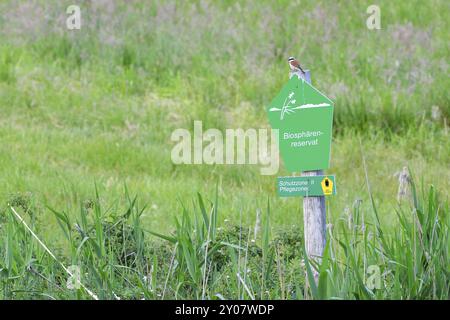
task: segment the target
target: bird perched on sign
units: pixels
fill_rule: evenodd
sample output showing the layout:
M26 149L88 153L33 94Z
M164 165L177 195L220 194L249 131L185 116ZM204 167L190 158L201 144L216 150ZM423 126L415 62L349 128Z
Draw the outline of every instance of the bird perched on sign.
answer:
M291 74L297 74L301 76L303 79L305 76L305 72L300 65L300 64L298 60L291 56L291 57L288 58L288 61L291 72Z

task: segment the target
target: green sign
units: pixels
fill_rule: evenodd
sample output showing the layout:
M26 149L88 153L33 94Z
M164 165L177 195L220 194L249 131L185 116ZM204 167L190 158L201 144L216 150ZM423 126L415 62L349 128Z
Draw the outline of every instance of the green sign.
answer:
M295 76L293 76L273 100L267 109L269 120L273 129L279 129L279 148L287 170L293 172L325 169L329 168L330 151L332 132L333 108L333 102L306 81Z
M326 175L322 176L299 176L277 177L277 190L278 194L282 197L301 196L324 196L329 195L336 194L336 190L335 175Z

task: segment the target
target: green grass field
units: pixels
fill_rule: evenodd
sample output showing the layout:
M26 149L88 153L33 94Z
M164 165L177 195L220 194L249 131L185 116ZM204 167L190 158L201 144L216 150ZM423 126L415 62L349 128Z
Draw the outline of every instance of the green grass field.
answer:
M63 264L83 266L82 282L101 298L191 298L253 298L448 299L450 295L449 238L450 139L449 50L450 9L447 1L415 1L380 1L382 29L371 31L366 28L368 2L296 1L250 1L246 3L195 1L133 1L126 4L119 1L1 1L0 8L0 245L1 298L90 298L85 290L66 290L64 270L46 253L17 220L8 206L13 205ZM203 128L268 128L265 108L288 78L287 56L296 55L311 72L313 84L335 101L331 168L326 172L337 176L337 196L327 197L327 220L332 227L327 263L322 264L320 288L305 289L305 273L310 265L303 259L301 199L279 198L275 191L276 176L261 176L257 165L173 165L171 134L177 127L192 130L194 119L203 121ZM411 171L418 193L398 203L398 173L405 165ZM366 268L375 263L383 270L383 289L372 291L365 286ZM66 30L66 6L76 3L81 7L82 29L72 31ZM270 212L270 225L264 213L262 230L253 243L250 239L258 210ZM248 264L252 264L247 278L235 276ZM172 236L163 241L149 231ZM361 230L361 217L366 217L367 232ZM281 165L279 175L290 175Z

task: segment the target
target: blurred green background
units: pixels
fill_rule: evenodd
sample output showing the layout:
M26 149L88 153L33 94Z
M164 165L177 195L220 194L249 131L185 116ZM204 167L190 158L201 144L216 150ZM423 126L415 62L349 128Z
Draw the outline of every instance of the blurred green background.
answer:
M366 158L368 179L384 224L392 224L397 204L398 172L407 165L420 185L434 184L446 200L450 186L449 93L449 1L378 1L381 11L381 30L368 30L366 25L368 1L220 1L72 1L0 1L0 197L3 204L22 197L29 198L41 211L42 228L50 230L56 223L44 206L70 211L94 196L95 182L106 206L122 206L124 185L150 207L143 217L148 228L166 231L173 227L173 217L181 212L181 204L190 205L197 192L212 200L216 184L219 188L220 225L225 218L235 223L254 224L256 210L271 202L273 227L301 225L301 199L280 199L275 192L276 176L261 176L258 166L173 165L170 158L172 131L178 128L192 129L194 120L203 120L203 128L268 128L265 108L288 79L287 56L296 56L306 68L311 70L313 84L336 102L330 174L336 174L338 194L327 199L328 217L331 224L361 200L361 210L369 210L368 191L362 159ZM66 7L76 3L81 7L82 30L66 30ZM278 175L289 175L282 166Z

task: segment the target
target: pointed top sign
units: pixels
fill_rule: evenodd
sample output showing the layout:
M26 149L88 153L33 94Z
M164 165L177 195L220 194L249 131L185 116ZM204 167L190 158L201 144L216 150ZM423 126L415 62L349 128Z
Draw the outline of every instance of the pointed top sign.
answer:
M293 76L273 100L267 109L269 120L273 129L279 129L279 139L280 151L286 167L288 171L304 171L326 169L329 167L333 112L333 102L310 84L303 79Z

